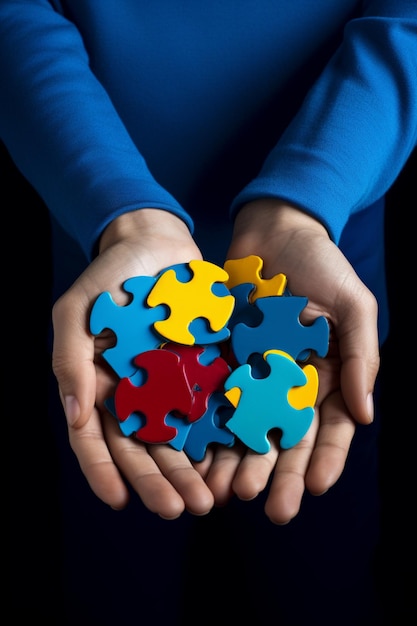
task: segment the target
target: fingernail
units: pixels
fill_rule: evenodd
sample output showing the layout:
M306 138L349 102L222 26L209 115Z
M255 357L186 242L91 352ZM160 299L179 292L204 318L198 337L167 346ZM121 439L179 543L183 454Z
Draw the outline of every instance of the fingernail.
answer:
M371 423L374 419L374 403L373 394L371 393L369 393L367 397L367 405L368 415Z
M64 407L67 421L69 426L73 426L79 418L80 410L79 404L75 396L66 396L64 399Z

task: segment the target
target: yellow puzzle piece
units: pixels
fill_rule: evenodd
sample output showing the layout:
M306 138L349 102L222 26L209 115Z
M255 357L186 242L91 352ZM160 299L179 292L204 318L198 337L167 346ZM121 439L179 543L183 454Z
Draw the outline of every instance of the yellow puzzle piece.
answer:
M262 279L261 272L263 265L263 261L259 256L251 255L244 258L238 259L230 259L225 262L224 267L229 276L226 282L226 286L230 289L242 283L251 283L256 286L249 296L249 302L253 303L257 298L269 296L279 296L283 294L287 283L287 279L285 275L280 273L269 279Z
M147 302L149 306L154 307L164 303L171 310L168 319L155 322L154 327L164 338L186 345L194 345L195 337L189 330L190 323L199 318L203 318L207 320L213 332L221 331L227 324L234 309L235 299L225 285L229 274L222 268L205 260L192 260L187 264L193 275L187 282L182 282L178 279L176 271L172 268L165 271L158 279L148 295ZM224 287L224 295L219 295L221 289L217 289L217 294L211 289L215 283L220 283L220 287Z

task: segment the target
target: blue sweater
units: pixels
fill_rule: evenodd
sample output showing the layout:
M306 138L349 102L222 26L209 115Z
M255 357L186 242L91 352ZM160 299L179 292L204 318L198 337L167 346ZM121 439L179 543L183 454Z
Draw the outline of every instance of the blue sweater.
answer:
M107 224L119 214L141 207L160 207L183 217L207 256L217 263L227 247L220 236L242 204L258 197L283 197L320 219L380 302L380 340L386 336L388 319L384 273L383 228L383 198L417 143L417 0L277 0L214 0L202 3L191 0L102 0L0 0L0 136L17 166L45 201L54 220L77 249L83 250L85 264L94 256L97 239Z

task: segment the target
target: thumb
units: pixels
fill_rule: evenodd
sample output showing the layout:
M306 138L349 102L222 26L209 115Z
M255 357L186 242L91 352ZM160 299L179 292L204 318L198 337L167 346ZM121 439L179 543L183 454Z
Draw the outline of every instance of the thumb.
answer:
M379 369L380 361L377 320L377 302L369 291L364 293L359 300L360 306L351 306L348 310L340 341L340 351L342 360L341 381L342 391L346 404L354 418L360 423L366 424L373 421L373 393L376 379Z
M351 414L358 423L367 424L373 421L374 406L373 405L373 393L378 367L378 358L376 357L370 361L360 356L350 358L347 362L343 364L341 377L342 391L345 402Z
M52 312L53 332L52 368L58 383L60 395L69 427L80 428L85 425L92 413L94 407L96 395L96 372L94 362L94 340L87 327L87 306L83 307L77 299L78 306L74 307L71 292L66 292L54 305Z

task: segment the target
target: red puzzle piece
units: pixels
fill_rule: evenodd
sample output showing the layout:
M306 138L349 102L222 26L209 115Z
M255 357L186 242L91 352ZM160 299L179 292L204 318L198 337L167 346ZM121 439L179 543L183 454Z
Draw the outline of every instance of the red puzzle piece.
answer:
M183 366L186 378L191 389L193 397L192 406L188 416L189 422L194 422L204 415L207 409L209 396L216 391L223 391L223 386L231 371L226 361L220 355L207 365L201 363L199 359L200 355L204 352L204 347L196 344L192 346L178 344L173 341L163 345L162 349L170 350L180 356Z
M168 414L175 411L187 417L192 407L192 392L186 378L183 365L179 355L167 350L156 349L141 353L134 360L136 366L145 370L147 374L147 378L144 384L140 386L133 385L129 377L122 378L117 386L114 399L116 415L120 421L125 421L133 412L139 412L145 416L147 423L136 432L137 439L149 443L165 443L172 440L177 435L177 428L165 424L165 419Z

